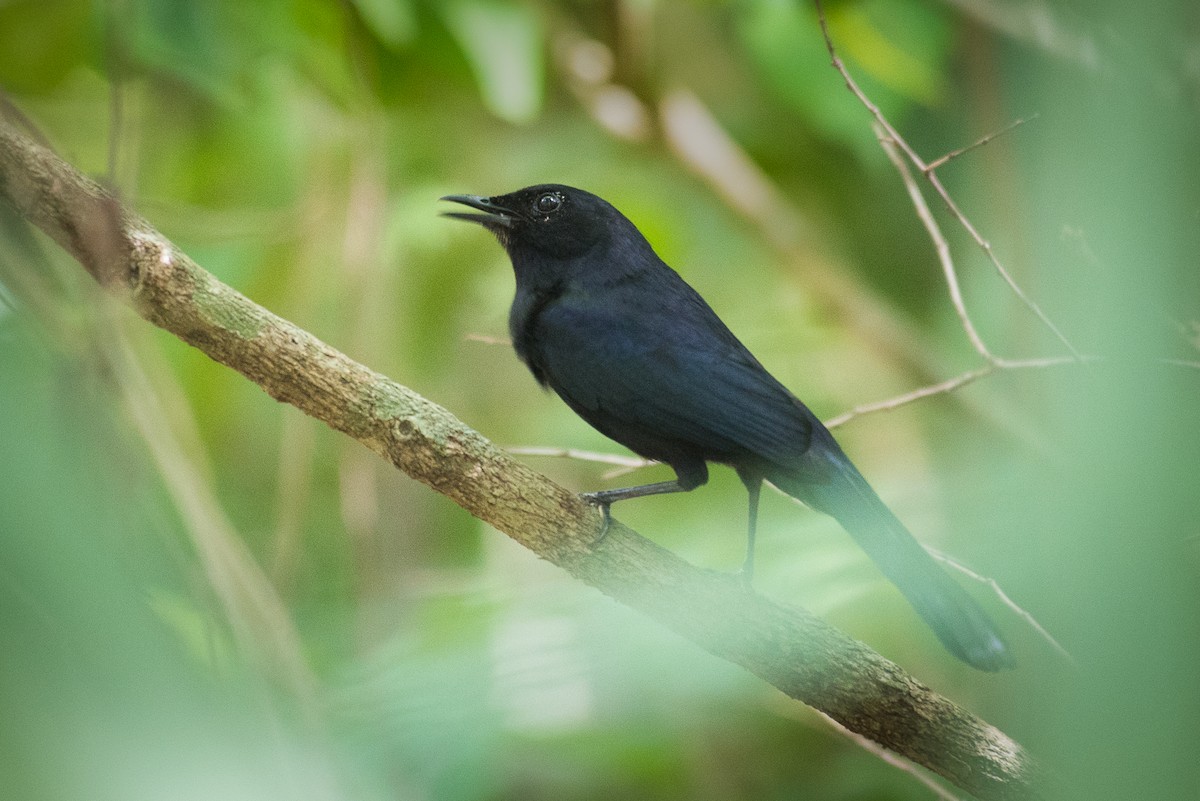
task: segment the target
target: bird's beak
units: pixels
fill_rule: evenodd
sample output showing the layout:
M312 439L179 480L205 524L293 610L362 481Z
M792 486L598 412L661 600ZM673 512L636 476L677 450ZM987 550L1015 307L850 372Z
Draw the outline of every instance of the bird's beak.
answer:
M442 216L478 223L487 227L494 227L510 228L516 215L510 210L493 203L490 198L471 195L447 195L439 199L443 200L458 203L483 212L479 214L460 212L443 212Z

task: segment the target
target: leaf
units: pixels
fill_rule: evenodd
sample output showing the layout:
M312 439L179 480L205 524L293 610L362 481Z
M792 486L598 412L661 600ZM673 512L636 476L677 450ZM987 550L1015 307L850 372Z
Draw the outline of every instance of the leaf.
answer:
M894 0L873 0L868 3L838 6L829 18L830 26L847 57L858 64L876 81L906 98L927 105L937 102L945 93L945 82L940 72L949 50L950 36L942 17L918 4L898 3Z
M944 95L945 81L942 75L952 42L948 24L940 12L899 0L867 0L863 3L831 5L825 10L832 38L841 58L871 99L894 121L915 104L933 105ZM784 0L753 0L737 18L739 34L762 78L783 100L805 116L816 129L875 157L879 155L863 109L834 72L812 7Z
M412 42L416 38L418 27L415 13L410 0L353 0L353 4L357 9L364 23L378 39L390 48L397 49Z
M459 0L440 5L446 26L462 48L474 73L485 104L494 114L510 122L523 123L532 120L541 109L544 82L543 27L540 18L531 10L523 6L494 0Z

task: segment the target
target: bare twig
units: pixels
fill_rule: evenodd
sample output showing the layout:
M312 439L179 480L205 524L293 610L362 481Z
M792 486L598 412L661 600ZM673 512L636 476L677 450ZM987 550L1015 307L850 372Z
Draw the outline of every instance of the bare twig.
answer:
M1000 261L992 246L979 232L974 225L958 206L944 186L934 170L914 150L859 86L838 54L830 34L821 0L813 0L818 16L818 21L832 65L842 77L848 88L871 114L879 126L886 132L886 136L904 155L915 168L925 176L955 218L987 256L993 267L1023 304L1050 330L1076 360L1082 360L1082 356L1034 301L1027 296ZM976 349L985 354L988 350L979 342ZM968 331L974 342L978 335ZM988 355L989 361L996 358Z
M1030 613L1011 599L994 578L983 576L950 556L927 546L923 546L931 556L970 578L984 584L990 588L1000 600L1020 617L1049 644L1062 657L1071 664L1075 665L1075 660L1071 655Z
M463 337L467 341L477 342L489 345L506 346L511 347L512 343L511 339L504 337L499 337L477 333L468 333Z
M1079 352L1037 304L1023 290L1000 261L991 243L982 236L971 221L961 210L945 188L940 179L934 172L926 171L926 176L946 205L948 209L986 255L996 271L1019 299L1057 338L1076 361L1084 361L1085 357Z
M857 417L871 413L892 410L927 397L952 392L976 380L994 372L997 368L993 363L983 367L968 371L945 381L923 387L889 399L857 406L824 422L826 427L832 429L842 425Z
M610 454L581 450L542 446L512 446L504 449L509 453L515 455L538 456L561 458L606 464L629 468L643 468L657 463L638 457Z
M887 133L897 146L902 149L909 160L923 172L926 166L920 157L885 117L880 109L865 93L854 79L837 52L832 40L821 0L814 0L819 24L827 51L830 56L832 65L842 77L847 87Z
M957 157L987 144L998 137L1038 117L1036 113L1029 117L1019 118L1000 129L979 139L970 145L950 151L927 165L924 172L928 173L937 169Z
M553 447L523 446L515 446L505 449L512 455L522 455L543 456L614 465L614 469L606 471L600 476L604 480L611 480L657 464L658 462L634 456L627 456Z
M990 352L971 320L964 301L949 246L927 204L908 166L900 156L901 145L877 124L876 130L880 143L888 157L899 172L917 214L934 244L938 259L941 265L951 301L962 327L975 350L989 363L996 364L1000 360Z
M866 414L893 410L913 402L936 395L950 393L998 370L1042 369L1096 361L1096 358L1086 357L1080 362L1068 357L1053 357L1037 359L1015 360L1003 360L990 363L982 367L967 371L955 377L880 401L859 405L824 422L826 427L832 429L845 424L855 418ZM1182 364L1200 367L1200 363L1179 362Z

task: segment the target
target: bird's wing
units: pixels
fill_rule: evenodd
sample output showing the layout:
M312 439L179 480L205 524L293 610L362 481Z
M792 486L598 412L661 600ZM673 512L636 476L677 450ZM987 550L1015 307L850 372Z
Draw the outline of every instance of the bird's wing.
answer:
M566 297L542 310L536 325L537 365L552 388L601 430L621 424L651 431L663 438L686 443L715 460L752 455L787 467L800 458L810 445L814 420L808 409L764 369L698 296L685 305L670 304L649 314L633 312L623 303L574 302Z

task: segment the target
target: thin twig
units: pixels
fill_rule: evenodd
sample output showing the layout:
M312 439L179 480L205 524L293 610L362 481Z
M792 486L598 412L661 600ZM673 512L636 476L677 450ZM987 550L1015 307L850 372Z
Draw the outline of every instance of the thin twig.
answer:
M838 54L832 40L821 0L814 0L819 24L827 51L830 55L832 66L839 72L848 88L872 115L878 124L884 128L888 135L920 171L924 171L925 165L923 161L886 118L879 107L867 96L854 79Z
M921 399L954 391L998 370L1040 369L1100 361L1095 357L1085 357L1080 361L1067 357L1049 357L1020 360L997 359L982 367L967 371L955 377L880 401L859 405L824 422L827 428L836 428L862 415L885 411L890 411ZM1200 362L1187 362L1172 360L1162 361L1200 368Z
M930 396L952 392L976 380L992 373L998 368L995 363L989 364L964 373L936 384L925 386L901 395L881 401L859 405L824 422L827 428L832 429L842 425L857 417L870 413L889 411Z
M1084 357L1072 344L1036 303L1023 290L1000 261L989 241L984 238L969 219L960 209L935 173L927 172L926 176L951 213L985 253L997 272L1013 292L1021 301L1058 339L1076 361L1085 361Z
M489 345L496 345L511 346L512 342L510 338L498 337L484 334L474 333L466 333L463 338L467 341L478 342Z
M506 447L507 452L513 455L522 455L543 456L614 465L616 467L601 474L601 480L611 480L657 464L658 462L634 456L628 456L554 447L525 446Z
M918 216L934 244L936 253L944 275L951 301L963 329L975 350L987 361L994 364L1000 361L989 350L974 325L967 310L948 243L926 202L909 167L901 157L898 148L903 147L891 134L885 133L882 126L876 126L876 133L882 148L899 173Z
M513 455L539 456L571 459L619 466L629 468L640 468L649 466L658 463L639 457L635 457L566 448L543 446L511 446L504 449Z
M856 82L838 54L831 38L821 0L813 0L818 16L818 21L832 65L842 77L848 88L871 114L890 140L901 150L912 165L927 178L950 212L985 253L994 268L1018 298L1055 335L1074 358L1081 361L1084 359L1035 302L1026 295L997 257L992 246L979 232L954 201L936 174L907 142Z
M939 168L953 159L982 146L1024 124L1038 117L1037 113L1025 118L1019 118L993 133L986 135L970 145L953 150L929 163L923 171L927 174Z
M981 575L950 556L928 546L923 546L932 557L963 574L989 587L1001 601L1018 615L1048 643L1062 657L1072 665L1076 664L1072 655L1026 610L1015 602L1007 595L994 578Z

